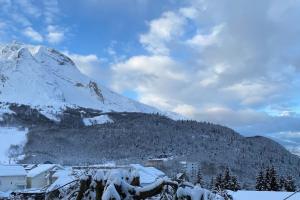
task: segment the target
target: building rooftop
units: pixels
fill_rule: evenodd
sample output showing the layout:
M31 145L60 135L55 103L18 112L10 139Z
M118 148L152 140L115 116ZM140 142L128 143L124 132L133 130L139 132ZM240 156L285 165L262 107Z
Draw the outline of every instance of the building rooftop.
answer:
M165 173L153 167L145 167L139 164L131 164L130 166L136 170L137 170L140 176L140 181L142 185L145 184L149 184L155 182L157 179L165 176Z
M0 176L26 176L26 172L23 166L19 165L0 165Z
M30 177L34 177L40 174L53 168L57 166L58 165L52 164L41 164L39 165L28 172L27 176Z

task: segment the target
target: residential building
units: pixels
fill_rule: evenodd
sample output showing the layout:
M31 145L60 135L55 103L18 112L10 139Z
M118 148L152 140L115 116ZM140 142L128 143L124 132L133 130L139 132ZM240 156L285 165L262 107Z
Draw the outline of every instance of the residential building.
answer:
M26 188L26 172L22 165L0 165L0 191L4 192L9 191L21 190Z

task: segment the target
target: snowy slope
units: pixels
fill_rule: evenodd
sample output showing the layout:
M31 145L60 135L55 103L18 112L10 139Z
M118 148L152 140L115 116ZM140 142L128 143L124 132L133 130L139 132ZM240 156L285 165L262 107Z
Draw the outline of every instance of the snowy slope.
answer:
M68 106L73 108L80 107L96 109L105 112L115 111L120 112L124 111L131 112L138 112L151 113L162 112L154 108L129 99L111 91L105 87L81 73L71 59L55 50L41 46L34 46L16 43L0 45L0 102L8 102L28 105L40 109L42 113L51 118L55 118L55 114ZM176 117L176 114L170 117Z
M86 126L88 126L100 124L109 123L114 121L112 120L106 115L99 115L101 116L97 116L92 118L84 118L83 121Z

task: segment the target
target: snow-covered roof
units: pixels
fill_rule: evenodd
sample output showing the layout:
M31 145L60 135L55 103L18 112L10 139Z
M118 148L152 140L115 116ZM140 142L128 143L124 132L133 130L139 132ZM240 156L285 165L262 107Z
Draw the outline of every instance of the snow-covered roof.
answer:
M145 184L149 184L155 182L156 179L160 177L164 177L165 175L165 173L153 167L145 167L139 164L131 164L130 166L137 170L140 176L140 181L142 185Z
M58 165L52 164L41 164L39 165L28 172L27 176L30 177L34 177L44 172L48 171L57 166Z
M26 172L24 168L22 167L24 166L18 165L0 165L0 176L26 176Z
M47 188L47 192L53 191L54 190L59 187L71 182L75 180L76 179L72 174L71 176L72 170L70 169L63 169L65 170L60 170L56 171L52 176L57 178L54 183L53 183Z

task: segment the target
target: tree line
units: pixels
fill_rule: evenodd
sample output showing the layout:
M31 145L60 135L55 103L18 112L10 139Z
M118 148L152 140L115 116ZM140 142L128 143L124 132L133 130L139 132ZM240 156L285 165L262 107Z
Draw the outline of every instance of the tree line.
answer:
M238 181L237 176L232 175L228 167L226 167L223 174L221 173L218 174L215 178L211 180L211 189L216 191L229 190L236 191L241 189L240 185Z
M276 169L272 166L273 167L268 167L264 169L260 170L256 178L256 183L255 187L257 191L281 191L294 192L298 189L292 176L278 176ZM223 173L219 173L216 177L212 177L211 181L209 186L212 191L222 191L226 190L237 191L241 189L241 187L237 176L233 175L228 167L226 167ZM196 174L196 179L194 183L203 186L205 185L202 174L199 167Z
M260 171L256 178L256 190L261 191L280 191L284 190L289 192L293 192L297 190L297 188L294 181L292 176L288 176L284 177L283 176L279 177L277 174L277 172L273 166L272 167L268 167L263 170L264 169L260 170Z

